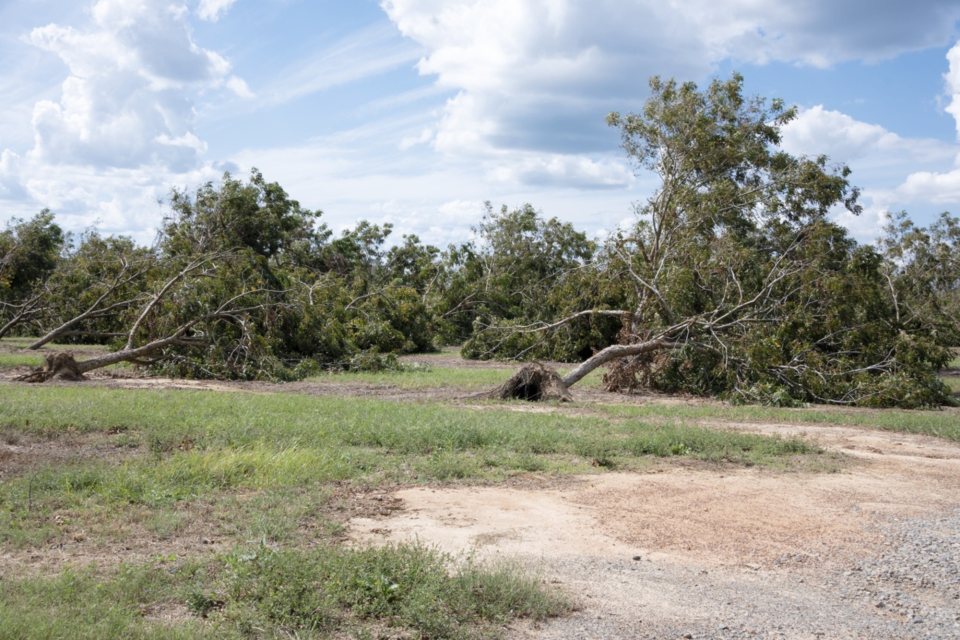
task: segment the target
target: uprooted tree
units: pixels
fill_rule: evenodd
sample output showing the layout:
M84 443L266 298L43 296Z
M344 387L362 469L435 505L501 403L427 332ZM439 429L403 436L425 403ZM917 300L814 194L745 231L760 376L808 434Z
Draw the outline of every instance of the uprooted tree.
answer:
M122 258L107 261L113 267L107 278L95 277L90 292L77 292L80 299L63 305L68 310L67 319L30 347L35 348L63 336L121 339L119 348L111 353L77 362L70 353L60 352L48 355L46 369L21 376L23 381L42 382L53 378L78 379L88 372L122 362L148 366L194 351L217 352L217 358L210 359L210 369L239 369L263 357L260 334L264 320L284 303L284 291L265 286L262 273L243 251L213 251L181 257L146 254L135 263ZM108 333L95 330L104 321L122 332Z
M39 348L54 341L89 342L112 346L113 352L78 362L69 352L50 354L46 368L21 376L22 381L43 382L53 378L76 379L93 370L124 362L153 367L155 371L182 377L293 379L329 366L343 368L362 352L374 355L362 360L375 362L380 353L420 351L432 348L422 295L383 272L380 248L390 229L364 223L331 243L327 229L314 223L320 214L303 209L275 183L267 183L255 169L247 183L225 176L220 185L206 184L192 193L173 191L170 209L153 247L138 247L128 237L102 237L93 230L81 235L78 246L65 251L55 270L33 290L38 308L30 328L36 338L30 348Z
M514 336L549 333L586 317L619 317L622 326L616 343L601 349L561 378L565 388L573 385L602 365L610 366L605 378L608 389L619 390L641 386L723 395L734 400L788 404L809 401L846 404L926 406L943 403L949 394L934 375L950 356L930 327L899 320L883 271L883 259L872 247L860 246L826 216L837 206L859 215L858 192L848 181L849 168L829 165L827 157L796 157L779 149L781 128L796 116L782 102L743 97L742 77L736 75L700 91L695 84L651 79L651 96L640 114L609 114L608 123L620 129L624 148L640 170L654 172L661 186L637 211L637 223L629 230L615 233L587 266L590 280L624 302L617 308L575 307L559 319L491 329ZM519 378L525 395L535 396Z

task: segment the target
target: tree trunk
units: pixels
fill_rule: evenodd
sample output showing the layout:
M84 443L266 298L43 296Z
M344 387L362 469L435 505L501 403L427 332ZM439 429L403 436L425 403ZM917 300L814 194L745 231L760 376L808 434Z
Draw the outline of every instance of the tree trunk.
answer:
M567 387L571 387L591 372L606 363L619 358L638 355L643 353L674 348L674 343L661 339L657 339L636 344L624 345L612 345L600 351L563 377L562 381Z
M18 377L14 380L34 383L43 382L56 378L67 380L82 380L84 374L88 372L122 362L138 362L140 358L148 356L153 352L169 345L182 342L179 337L169 337L152 342L136 349L124 350L77 362L72 354L63 352L54 353L47 356L47 369L38 371Z
M130 306L134 300L127 300L116 303L101 309L97 308L102 300L105 295L85 312L73 318L54 329L28 347L30 350L36 350L59 337L69 333L69 330L75 325L85 320L93 318L102 318L116 309L120 309ZM71 335L85 334L89 332L74 332Z

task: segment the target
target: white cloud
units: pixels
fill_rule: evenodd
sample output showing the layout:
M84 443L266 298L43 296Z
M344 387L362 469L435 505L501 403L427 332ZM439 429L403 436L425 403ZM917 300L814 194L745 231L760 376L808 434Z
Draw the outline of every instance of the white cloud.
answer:
M53 24L33 30L27 37L29 43L58 55L71 72L63 84L59 102L44 100L36 104L32 121L35 133L35 147L30 153L36 160L58 164L83 164L126 168L150 164L184 172L194 167L204 147L199 144L171 144L173 140L190 141L195 114L190 97L194 92L223 85L230 66L219 54L198 47L191 39L184 11L164 0L99 0L93 7L94 24L85 31ZM239 78L231 78L234 90L246 88Z
M559 144L582 152L584 145L596 144L596 127L570 121L589 112L601 116L645 96L647 77L657 74L693 78L707 75L716 61L732 57L753 62L776 60L822 66L849 59L878 59L946 42L954 35L953 25L960 16L960 5L950 0L933 0L917 5L904 3L877 11L869 0L841 3L823 0L805 3L744 0L500 0L383 0L381 5L403 34L425 46L429 52L418 64L421 74L436 76L439 85L463 91L449 102L437 139L438 148L448 151L472 150L488 145L500 148L549 148L550 141L542 139L546 129L558 131ZM567 119L567 131L555 127Z
M8 149L0 153L0 198L7 200L24 200L27 196L26 192L19 180L22 161L19 155Z
M399 145L399 149L405 151L415 146L425 144L431 141L434 137L434 130L427 128L422 130L420 134L416 136L407 136L402 139Z
M822 66L849 59L880 59L950 41L960 9L955 0L930 0L922 4L888 3L879 12L870 0L855 0L839 4L831 0L815 0L804 3L740 0L383 0L381 6L403 34L423 45L429 52L417 65L422 74L436 76L438 85L461 92L448 102L436 139L437 148L453 155L508 148L572 153L596 151L610 142L602 132L605 112L638 103L647 93L646 79L654 74L700 79L711 72L713 64L730 57L751 62L783 61Z
M957 207L960 202L960 153L954 148L956 155L953 170L943 171L916 171L907 176L901 185L891 192L884 195L890 200L916 202ZM948 72L944 74L945 92L951 100L944 110L955 118L958 136L960 140L960 43L956 43L948 52L946 56L949 64Z
M949 71L944 75L946 92L950 97L950 102L945 109L949 113L955 118L958 134L958 138L960 138L960 43L956 43L949 51L947 55L947 59L949 63Z
M471 228L480 221L484 211L483 202L490 199L498 209L502 203L514 208L530 202L550 217L557 216L582 228L594 229L616 224L639 195L634 189L546 189L522 184L512 176L505 181L492 174L500 164L493 162L460 161L438 155L422 145L399 152L399 143L404 137L421 130L429 116L425 114L412 121L402 118L390 118L365 124L355 129L312 139L299 145L281 148L247 149L233 157L243 171L254 165L260 168L268 179L279 179L286 190L306 207L324 209L323 220L335 230L352 227L360 218L378 223L389 222L395 225L393 238L398 241L406 233L416 233L426 242L439 246L469 238ZM516 163L526 156L517 155Z
M236 76L231 76L226 82L226 86L238 96L238 97L246 99L252 99L256 97L254 93L249 88L247 84L243 79Z
M836 222L846 228L857 241L864 244L870 244L876 241L887 222L887 215L892 208L881 203L867 203L860 216L855 216L846 210L841 208L833 213Z
M960 168L945 172L916 172L908 176L902 185L897 188L896 195L906 200L923 202L941 205L951 205L956 206L960 201ZM960 156L957 163L960 164Z
M863 214L858 217L839 211L835 217L861 241L871 241L880 233L888 210L923 208L933 205L955 205L960 202L960 169L944 172L936 171L944 166L960 166L960 146L933 139L904 138L878 125L858 121L846 114L818 106L801 111L798 118L783 128L782 147L790 153L811 156L825 154L835 162L847 164L853 169L852 182L863 187L862 202L865 206Z
M875 60L949 41L960 13L960 6L954 0L931 0L918 6L903 3L877 11L869 0L836 3L831 0L814 0L804 3L741 0L382 0L381 6L402 33L428 50L418 64L419 73L435 77L438 87L456 91L437 120L433 146L448 157L483 161L496 179L530 185L621 188L631 184L623 167L615 161L616 134L602 120L609 111L639 106L648 93L647 80L652 74L699 80L709 75L717 62L730 58L757 63L784 61L821 67L849 59ZM845 147L830 141L834 155L854 157L876 147L900 148L901 138L866 125L846 129ZM817 122L841 115L819 109L794 127L791 141L797 145L819 141L821 130L843 128L839 122ZM909 144L919 154L923 145Z
M226 13L236 0L200 0L197 10L197 14L201 19L209 21L217 21L222 15Z
M215 178L220 172L202 161L208 145L194 132L196 98L205 93L226 88L242 98L252 93L241 78L229 75L230 65L220 54L200 47L192 39L186 4L172 0L96 0L89 10L90 21L84 28L52 24L31 30L22 41L56 55L66 66L68 74L57 98L36 101L31 119L34 144L22 157L8 149L0 157L0 198L19 207L50 207L63 217L67 228L80 228L99 219L107 231L145 234L158 217L157 198L165 195L173 184L186 185Z
M826 155L836 162L847 163L866 158L875 163L883 159L902 166L906 161L941 161L951 159L957 152L956 147L935 139L918 139L904 138L878 125L858 121L848 115L838 111L826 109L821 105L801 111L796 119L783 128L782 147L790 153L811 156Z
M479 221L485 213L485 205L483 202L470 200L458 200L460 199L446 202L437 207L441 214L463 220Z
M162 214L157 200L166 197L172 184L187 187L217 180L223 173L209 164L183 173L174 173L158 168L127 168L107 169L88 166L69 165L57 166L23 160L24 165L16 175L16 185L24 191L13 203L23 213L33 212L42 207L50 207L56 214L60 225L71 230L80 230L95 224L104 232L132 235L142 244L153 241L154 229Z
M191 149L201 155L207 152L207 144L191 132L187 132L182 136L175 138L162 134L156 138L156 142L167 146Z
M702 80L715 70L717 61L779 61L818 66L854 59L875 60L950 42L960 10L957 0L885 3L881 11L868 0L790 2L780 0L386 0L381 4L394 25L382 24L355 31L323 49L277 67L270 80L249 88L223 56L196 44L188 20L216 20L230 10L234 0L84 0L86 23L54 24L30 32L24 40L62 59L69 75L57 95L44 86L24 94L19 82L8 83L33 110L33 127L20 125L36 142L2 131L9 150L0 154L0 200L53 206L81 221L99 218L117 230L146 228L158 213L153 199L166 193L169 184L184 185L216 177L221 170L205 162L206 145L197 134L195 104L205 116L230 110L210 103L225 96L236 113L271 108L312 93L418 63L419 72L437 80L429 86L373 101L354 119L369 123L369 112L397 114L397 107L435 96L450 97L440 110L396 118L389 133L371 126L362 140L353 130L285 149L249 150L234 157L245 168L256 164L298 197L345 223L373 213L417 232L447 237L479 218L472 206L488 198L515 206L527 202L591 228L616 225L633 201L654 188L646 176L633 177L616 148L616 133L602 123L606 112L639 107L647 92L646 78L655 74ZM943 142L906 139L875 124L858 122L844 114L814 106L787 130L787 144L795 152L825 154L851 164L877 202L951 197L954 148ZM953 49L947 82L950 112L960 119L960 49ZM869 187L902 184L901 190Z
M502 162L490 172L492 178L499 181L524 185L576 189L622 189L633 185L634 177L629 168L619 162L608 160L597 161L581 156L552 154L547 156L530 156L518 162Z
M388 216L404 213L404 207L396 200L390 200L390 201L374 203L370 205L370 209L373 213L388 215Z

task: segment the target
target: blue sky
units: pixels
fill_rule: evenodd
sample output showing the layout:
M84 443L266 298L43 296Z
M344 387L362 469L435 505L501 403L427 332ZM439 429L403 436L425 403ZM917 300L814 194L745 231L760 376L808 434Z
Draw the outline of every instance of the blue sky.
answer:
M945 209L960 214L960 45L956 45L960 5L956 0L868 0L784 2L752 0L389 0L0 0L0 221L51 207L64 227L76 231L96 223L103 232L129 234L147 243L163 213L162 199L172 187L188 188L220 177L225 170L244 175L255 166L339 231L362 219L395 224L396 234L415 233L436 245L466 238L487 200L516 207L526 202L597 235L631 218L632 203L645 199L656 186L649 176L635 175L603 119L610 110L639 110L653 74L703 83L736 70L745 75L748 91L800 106L800 117L785 130L784 147L796 154L824 154L850 165L867 209L860 218L837 214L860 241L875 238L887 210L907 209L921 223Z

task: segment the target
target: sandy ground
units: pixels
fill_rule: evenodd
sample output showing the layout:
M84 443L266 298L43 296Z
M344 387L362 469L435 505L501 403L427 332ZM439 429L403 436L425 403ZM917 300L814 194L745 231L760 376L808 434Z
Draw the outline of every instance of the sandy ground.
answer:
M848 427L717 424L721 427L792 435L800 430L827 448L855 456L856 462L840 473L788 473L757 469L674 468L647 474L614 473L584 477L564 487L541 489L486 487L404 489L393 494L405 507L387 518L355 518L350 524L356 542L419 540L453 553L471 553L537 567L548 582L560 584L580 596L581 610L570 618L512 630L515 637L558 638L605 637L716 638L960 638L960 590L950 579L960 562L960 538L952 528L925 546L946 550L948 565L938 584L886 584L885 579L863 578L864 567L882 566L889 547L906 534L907 541L960 513L960 446L936 438ZM877 607L887 589L894 605ZM900 565L874 574L896 574Z

